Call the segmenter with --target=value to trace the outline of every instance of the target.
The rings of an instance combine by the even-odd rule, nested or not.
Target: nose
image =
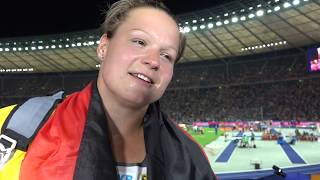
[[[150,68],[154,70],[158,70],[160,67],[160,55],[159,55],[160,53],[156,50],[150,50],[146,53],[149,54],[143,59],[143,63],[150,66]]]

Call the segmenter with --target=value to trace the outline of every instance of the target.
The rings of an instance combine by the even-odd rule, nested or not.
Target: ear
[[[100,58],[100,61],[103,61],[106,53],[107,52],[107,48],[108,46],[109,40],[107,36],[107,34],[103,34],[100,39],[100,42],[96,50],[97,56],[99,60]]]

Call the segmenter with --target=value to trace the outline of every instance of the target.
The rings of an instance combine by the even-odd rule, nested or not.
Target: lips
[[[137,78],[146,82],[150,84],[153,84],[154,83],[152,79],[149,77],[141,73],[128,73],[131,75]]]

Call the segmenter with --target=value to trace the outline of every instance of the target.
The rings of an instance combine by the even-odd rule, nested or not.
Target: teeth
[[[137,77],[147,82],[151,83],[151,80],[147,77],[141,74],[137,74]]]

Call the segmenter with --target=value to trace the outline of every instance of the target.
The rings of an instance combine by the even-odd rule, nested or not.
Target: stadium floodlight
[[[15,47],[11,49],[14,51],[17,51],[17,48]]]
[[[97,43],[95,44],[100,44],[100,40],[99,40],[95,42]]]
[[[282,41],[280,41],[279,44],[282,45]]]
[[[234,23],[238,22],[238,17],[232,17],[231,21]]]
[[[57,47],[54,45],[52,45],[51,48],[54,49]]]
[[[272,11],[273,10],[269,9],[268,8],[267,13],[272,13]]]
[[[78,47],[82,46],[82,45],[79,41],[77,44]]]
[[[193,26],[192,29],[194,31],[196,31],[198,29],[197,26]]]
[[[201,18],[201,21],[204,22],[206,20],[203,18]]]
[[[197,23],[197,20],[192,20],[192,23]]]
[[[244,48],[241,48],[241,51],[244,51]]]
[[[76,47],[76,44],[72,43],[71,45],[72,47]]]
[[[283,44],[286,44],[288,42],[284,41],[283,40]]]
[[[11,50],[9,48],[5,48],[6,53],[7,52]]]
[[[244,16],[240,17],[241,22],[242,21],[245,21],[247,19],[245,18],[247,17]]]
[[[94,45],[94,42],[93,41],[89,41],[89,45]],[[181,28],[183,31],[183,28],[180,27],[179,30]]]
[[[224,14],[225,18],[226,17],[230,15],[227,13]]]
[[[45,46],[46,49],[49,49],[49,46]]]
[[[57,46],[60,48],[64,47],[60,44]]]
[[[200,29],[204,29],[205,27],[205,25],[200,25]]]
[[[284,8],[288,8],[292,5],[288,2],[285,2],[283,5]]]
[[[36,47],[32,46],[31,49],[32,50],[36,50]]]
[[[22,48],[20,47],[19,46],[18,51],[22,51]]]
[[[273,44],[276,46],[279,44],[277,42]]]
[[[256,16],[252,13],[248,15],[248,19],[249,17],[250,19],[255,17]]]
[[[186,25],[190,24],[188,23],[190,22],[185,22]]]
[[[299,5],[300,4],[300,0],[293,0],[292,4],[295,5]]]
[[[186,33],[190,32],[190,29],[187,25],[185,28],[184,26],[183,32]]]
[[[213,23],[208,23],[208,27],[209,29],[213,28],[214,24],[213,26]]]
[[[67,48],[69,48],[69,45],[67,44],[64,46]]]
[[[258,9],[259,8],[263,6],[260,4],[257,5]]]
[[[229,20],[224,20],[224,24],[229,24]]]
[[[276,6],[275,8],[274,6],[274,11],[278,11],[282,8],[280,6]]]
[[[4,51],[3,50],[3,48],[0,48],[0,52]]]
[[[216,26],[221,26],[222,24],[221,20],[220,22],[219,20],[217,23],[216,21]]]
[[[264,11],[262,10],[258,10],[256,13],[257,16],[260,17],[258,16],[263,16],[264,15]]]
[[[179,30],[182,34],[184,32],[182,27],[179,27]],[[90,43],[89,41],[89,45],[92,45]]]
[[[278,2],[280,0],[275,0],[275,2]]]
[[[247,8],[250,10],[251,10],[254,8],[252,7]]]
[[[43,46],[38,46],[39,51],[40,50],[44,49]]]

